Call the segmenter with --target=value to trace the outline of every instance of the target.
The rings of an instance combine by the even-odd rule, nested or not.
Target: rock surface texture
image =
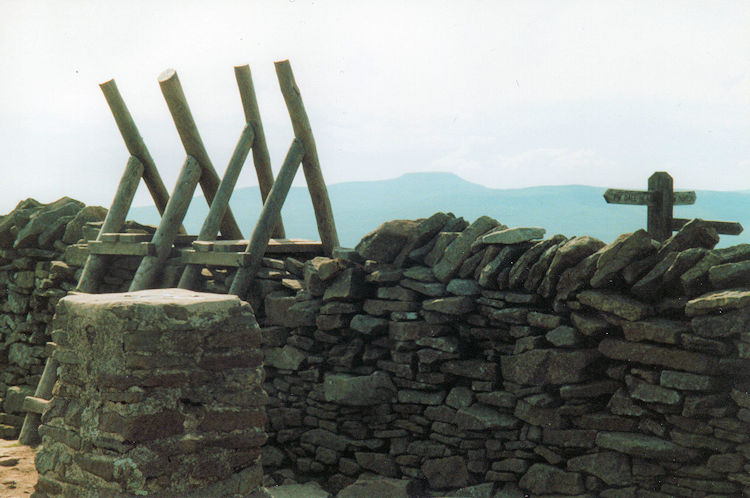
[[[261,447],[267,437],[264,431],[266,396],[261,387],[262,363],[260,332],[249,306],[235,297],[171,289],[118,294],[66,296],[57,307],[53,333],[58,345],[54,355],[61,365],[50,408],[44,413],[39,431],[43,445],[36,458],[39,480],[35,491],[46,496],[163,495],[218,495],[246,494],[258,488],[263,476],[260,464]]]
[[[334,265],[342,268],[314,293],[303,287],[266,297],[262,322],[265,354],[275,357],[291,346],[305,358],[288,369],[267,366],[265,387],[269,394],[268,441],[264,458],[266,485],[290,483],[294,479],[315,479],[328,491],[348,496],[375,484],[360,477],[377,474],[385,480],[375,490],[418,481],[420,495],[488,496],[560,495],[625,497],[646,496],[737,496],[750,491],[750,292],[741,277],[750,257],[750,248],[712,249],[717,237],[697,221],[661,245],[642,231],[624,235],[609,245],[588,237],[537,239],[544,233],[537,229],[507,229],[487,216],[470,224],[441,213],[413,225],[397,222],[411,233],[393,237],[393,227],[384,224],[382,239],[392,244],[380,262],[361,250],[364,260],[338,259]],[[309,306],[309,318],[290,327],[278,326],[292,307]],[[318,300],[330,288],[336,289],[329,299]],[[381,240],[377,231],[368,235],[368,240]],[[343,268],[361,271],[355,279]]]

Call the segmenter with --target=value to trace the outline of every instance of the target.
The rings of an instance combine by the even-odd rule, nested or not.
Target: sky
[[[212,161],[221,177],[244,123],[232,66],[250,64],[275,173],[281,164],[293,135],[272,62],[289,58],[313,128],[324,178],[330,183],[394,178],[408,172],[449,171],[473,182],[495,188],[574,184],[643,189],[653,171],[669,171],[677,189],[750,190],[750,1],[619,1],[383,0],[376,1],[316,0],[232,1],[148,0],[110,1],[0,0],[0,142],[3,179],[0,183],[0,212],[10,211],[21,198],[33,197],[47,203],[67,194],[88,203],[109,206],[128,156],[98,84],[114,78],[170,192],[185,156],[157,83],[160,72],[175,67]],[[249,162],[237,185],[258,185]],[[151,202],[142,186],[134,204]]]

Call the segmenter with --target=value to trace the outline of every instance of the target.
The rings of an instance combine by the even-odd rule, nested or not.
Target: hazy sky
[[[640,1],[333,1],[291,0],[261,1],[48,1],[0,0],[0,140],[3,174],[0,184],[0,212],[7,212],[22,198],[33,196],[46,203],[65,194],[108,207],[128,155],[97,84],[114,77],[170,191],[185,156],[157,84],[157,75],[168,66],[177,70],[195,118],[217,170],[221,176],[244,122],[232,66],[250,63],[276,172],[293,135],[275,76],[273,61],[290,58],[313,127],[324,176],[329,183],[390,178],[417,171],[452,171],[471,181],[502,189],[545,184],[581,184],[642,189],[653,170],[669,170],[677,188],[750,190],[750,1]],[[250,162],[238,184],[257,184]],[[136,203],[149,202],[143,188]]]

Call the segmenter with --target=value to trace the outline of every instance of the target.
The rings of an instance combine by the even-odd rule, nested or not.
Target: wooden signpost
[[[613,189],[608,189],[604,194],[605,201],[610,204],[647,205],[648,209],[647,216],[647,230],[653,239],[663,241],[669,238],[673,231],[677,231],[689,221],[688,219],[673,217],[673,206],[695,204],[697,194],[693,191],[673,192],[673,178],[666,172],[656,172],[648,179],[648,191],[636,191]],[[742,224],[735,222],[713,221],[707,221],[719,234],[738,235],[743,231]]]

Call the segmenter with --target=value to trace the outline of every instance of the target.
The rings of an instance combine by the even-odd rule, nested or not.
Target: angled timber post
[[[254,133],[252,125],[247,122],[235,148],[224,176],[219,186],[207,216],[203,224],[197,240],[202,241],[208,241],[215,240],[222,220],[228,207],[231,196],[244,163],[250,150],[254,143]],[[191,289],[195,286],[200,270],[200,266],[187,264],[179,281],[178,288]]]
[[[263,207],[261,214],[252,234],[245,252],[248,256],[245,265],[238,268],[228,293],[244,299],[252,281],[259,268],[268,245],[273,229],[280,217],[280,212],[300,164],[305,154],[304,146],[299,139],[294,139],[292,143],[276,179]]]
[[[253,83],[250,69],[248,65],[234,67],[235,76],[238,86],[246,122],[251,125],[255,134],[252,150],[253,160],[260,189],[262,202],[265,203],[274,181],[270,158]],[[273,233],[273,238],[285,238],[285,232],[281,217]]]
[[[143,140],[133,119],[118,89],[114,79],[110,80],[99,85],[104,95],[127,149],[130,154],[138,159],[143,164],[143,179],[160,214],[163,214],[169,199],[169,195],[151,155]],[[184,229],[180,229],[184,234]]]
[[[44,412],[51,403],[52,392],[57,379],[57,369],[59,364],[52,354],[47,360],[41,378],[33,396],[28,396],[24,399],[23,408],[27,413],[21,430],[19,436],[19,443],[26,445],[34,445],[40,442],[40,438],[38,432],[38,428],[41,422],[41,417]]]
[[[158,78],[160,87],[186,152],[186,153],[196,159],[201,168],[200,184],[209,205],[213,202],[220,181],[203,143],[192,115],[176,72],[174,69],[166,69]],[[229,207],[227,209],[221,224],[221,231],[224,236],[231,239],[242,239],[242,234]]]
[[[144,171],[144,164],[134,156],[130,156],[113,201],[98,235],[96,240],[101,240],[102,234],[120,231],[124,224],[142,175]],[[105,270],[108,259],[105,255],[89,254],[85,264],[76,290],[80,292],[93,293],[97,291],[98,285]]]
[[[177,235],[179,227],[186,213],[202,172],[201,166],[192,156],[188,155],[181,170],[176,186],[163,215],[160,223],[152,239],[156,254],[144,256],[130,285],[129,291],[145,290],[151,287],[172,250],[174,240]]]
[[[329,256],[339,243],[331,205],[326,186],[322,174],[316,146],[311,127],[301,96],[299,89],[296,84],[289,60],[274,63],[280,87],[291,119],[295,137],[301,141],[305,152],[302,162],[303,169],[315,214],[318,230],[324,250]]]

